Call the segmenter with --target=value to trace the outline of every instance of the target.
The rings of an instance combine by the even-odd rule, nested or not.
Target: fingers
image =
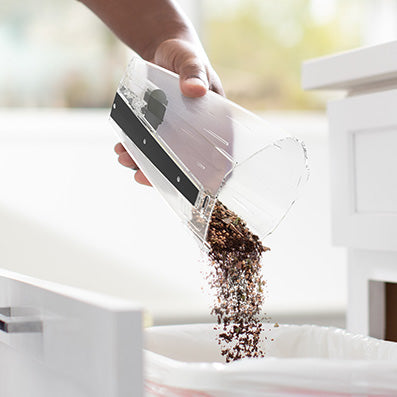
[[[197,57],[196,59],[191,59],[181,66],[180,75],[180,86],[183,94],[188,97],[199,97],[205,95],[208,89],[225,97],[225,94],[222,85],[218,76],[212,68],[213,67],[206,68]]]
[[[122,144],[121,143],[117,143],[114,148],[114,151],[118,154],[122,154],[120,153],[126,152],[126,150]]]
[[[139,183],[144,185],[151,186],[150,182],[148,180],[137,166],[121,143],[117,143],[114,148],[115,152],[118,154],[118,160],[120,164],[127,167],[137,171],[135,174],[134,179]]]
[[[210,85],[209,89],[223,96],[225,96],[225,93],[222,86],[220,79],[214,70],[212,70],[209,72],[210,78],[209,76]]]
[[[151,186],[152,186],[151,184],[145,176],[141,170],[138,170],[135,174],[134,179],[135,177],[136,182],[137,182],[144,185]]]
[[[137,165],[130,156],[124,147],[121,143],[119,143],[115,145],[114,149],[116,153],[117,153],[119,157],[118,158],[119,163],[126,167],[131,168],[134,170],[138,169]]]
[[[136,164],[127,152],[122,152],[124,153],[119,154],[118,160],[120,164],[121,164],[126,167],[131,168],[134,170],[137,170],[138,168]]]
[[[205,95],[208,89],[208,87],[204,84],[202,80],[196,77],[188,77],[182,78],[181,76],[180,81],[180,85],[181,91],[185,97],[199,97]]]
[[[199,97],[205,95],[209,88],[209,84],[206,69],[204,65],[198,57],[191,56],[186,58],[179,66],[180,83],[180,87],[183,94],[188,97]]]
[[[183,94],[189,97],[197,97],[205,95],[210,86],[205,62],[206,58],[198,51],[196,47],[186,41],[177,39],[172,39],[164,41],[160,44],[156,51],[154,58],[155,63],[180,75],[180,87]]]

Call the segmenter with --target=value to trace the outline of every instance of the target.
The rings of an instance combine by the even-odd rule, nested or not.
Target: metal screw
[[[116,103],[113,104],[113,109],[116,109]]]
[[[143,144],[146,145],[146,139],[143,139]]]
[[[179,183],[181,179],[180,180],[180,176],[176,176],[178,177],[176,179],[178,183]]]

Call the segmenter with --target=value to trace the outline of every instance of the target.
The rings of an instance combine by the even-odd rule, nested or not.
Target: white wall
[[[208,319],[208,300],[201,290],[203,283],[199,251],[195,241],[154,190],[134,183],[132,172],[118,165],[112,148],[116,141],[105,111],[21,111],[3,110],[0,114],[2,122],[0,130],[0,267],[47,279],[133,299],[142,302],[158,321],[200,321]],[[331,247],[330,236],[327,135],[324,115],[280,114],[267,114],[269,120],[283,126],[306,141],[311,161],[312,176],[308,185],[296,206],[267,243],[272,249],[263,260],[264,276],[268,281],[268,296],[265,309],[276,321],[289,315],[299,315],[343,313],[346,303],[346,284],[344,250]]]

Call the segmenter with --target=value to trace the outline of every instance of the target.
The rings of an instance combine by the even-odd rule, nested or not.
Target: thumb
[[[206,66],[203,59],[203,55],[191,44],[185,41],[177,39],[169,39],[160,44],[155,53],[154,58],[155,63],[167,69],[174,71],[180,75],[180,87],[183,94],[189,97],[197,97],[205,95],[209,87],[209,83]]]
[[[209,87],[209,84],[206,69],[200,58],[196,57],[190,57],[185,60],[179,67],[180,83],[180,87],[183,94],[188,97],[199,97],[205,95]]]

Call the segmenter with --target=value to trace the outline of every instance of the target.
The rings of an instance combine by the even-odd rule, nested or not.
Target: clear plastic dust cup
[[[188,98],[181,94],[178,75],[135,56],[130,63],[117,91],[111,110],[111,118],[123,145],[150,182],[160,193],[184,223],[188,225],[201,242],[205,243],[207,230],[216,200],[220,201],[245,221],[252,232],[262,239],[274,230],[291,207],[308,177],[307,157],[305,148],[302,142],[227,99],[210,91],[201,98]]]

